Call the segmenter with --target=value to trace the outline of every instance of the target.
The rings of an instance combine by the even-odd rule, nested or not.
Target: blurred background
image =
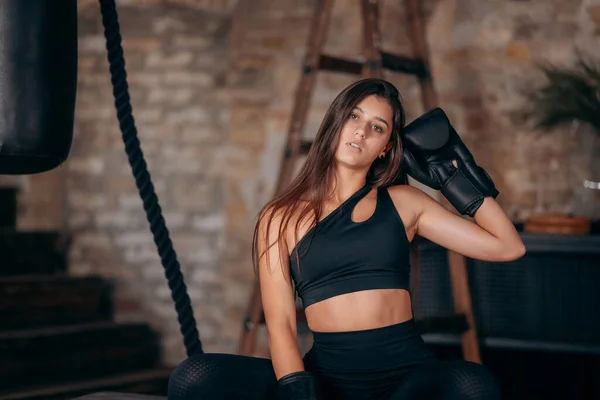
[[[600,218],[600,70],[595,63],[600,52],[600,0],[423,0],[433,79],[442,106],[479,164],[491,174],[501,194],[497,199],[522,233],[529,254],[512,263],[467,262],[472,307],[482,362],[497,374],[508,398],[547,399],[600,399],[600,236],[597,222]],[[97,0],[79,0],[79,65],[74,140],[69,160],[53,171],[29,176],[0,176],[0,399],[61,398],[107,389],[164,395],[169,371],[186,357],[174,305],[124,150],[114,108],[100,12]],[[257,212],[273,194],[316,0],[118,0],[118,9],[133,110],[141,143],[186,282],[204,348],[210,352],[237,353],[254,281],[250,247]],[[452,314],[453,300],[445,251],[424,243],[415,302],[418,317]],[[326,54],[361,60],[361,25],[359,0],[336,0],[325,49]],[[410,55],[404,0],[380,0],[380,24],[384,51]],[[320,71],[304,136],[312,138],[329,103],[355,76]],[[386,71],[386,77],[400,89],[409,122],[423,112],[416,78]],[[458,333],[426,332],[426,339],[442,357],[462,357]],[[522,115],[527,109],[562,123],[541,127]],[[569,96],[594,100],[597,113],[585,112]],[[262,326],[255,355],[266,356],[266,334]],[[541,64],[558,70],[545,72]]]

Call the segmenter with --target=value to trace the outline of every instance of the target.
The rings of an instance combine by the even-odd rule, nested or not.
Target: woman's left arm
[[[445,208],[427,194],[415,188],[413,192],[418,199],[414,199],[419,204],[416,218],[416,234],[428,239],[448,249],[471,258],[487,261],[510,261],[522,257],[526,251],[525,247],[512,222],[497,202],[491,197],[486,197],[482,204],[473,216],[474,222],[453,213]]]

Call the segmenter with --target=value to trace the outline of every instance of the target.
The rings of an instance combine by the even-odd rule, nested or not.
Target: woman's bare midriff
[[[309,328],[314,332],[339,332],[365,330],[388,326],[406,321],[412,318],[411,301],[408,291],[401,289],[378,289],[374,290],[368,290],[339,295],[311,305],[305,309],[306,316]]]

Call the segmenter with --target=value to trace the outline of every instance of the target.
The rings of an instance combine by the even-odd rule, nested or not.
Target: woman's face
[[[392,132],[392,120],[393,112],[387,100],[371,95],[362,100],[348,115],[340,133],[340,138],[336,156],[337,163],[354,169],[368,169],[376,158],[388,150],[387,146]]]

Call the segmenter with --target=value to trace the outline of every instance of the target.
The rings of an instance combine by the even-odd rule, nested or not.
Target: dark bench
[[[130,393],[114,392],[97,392],[72,399],[75,400],[166,400],[168,397],[158,396],[146,395]]]

